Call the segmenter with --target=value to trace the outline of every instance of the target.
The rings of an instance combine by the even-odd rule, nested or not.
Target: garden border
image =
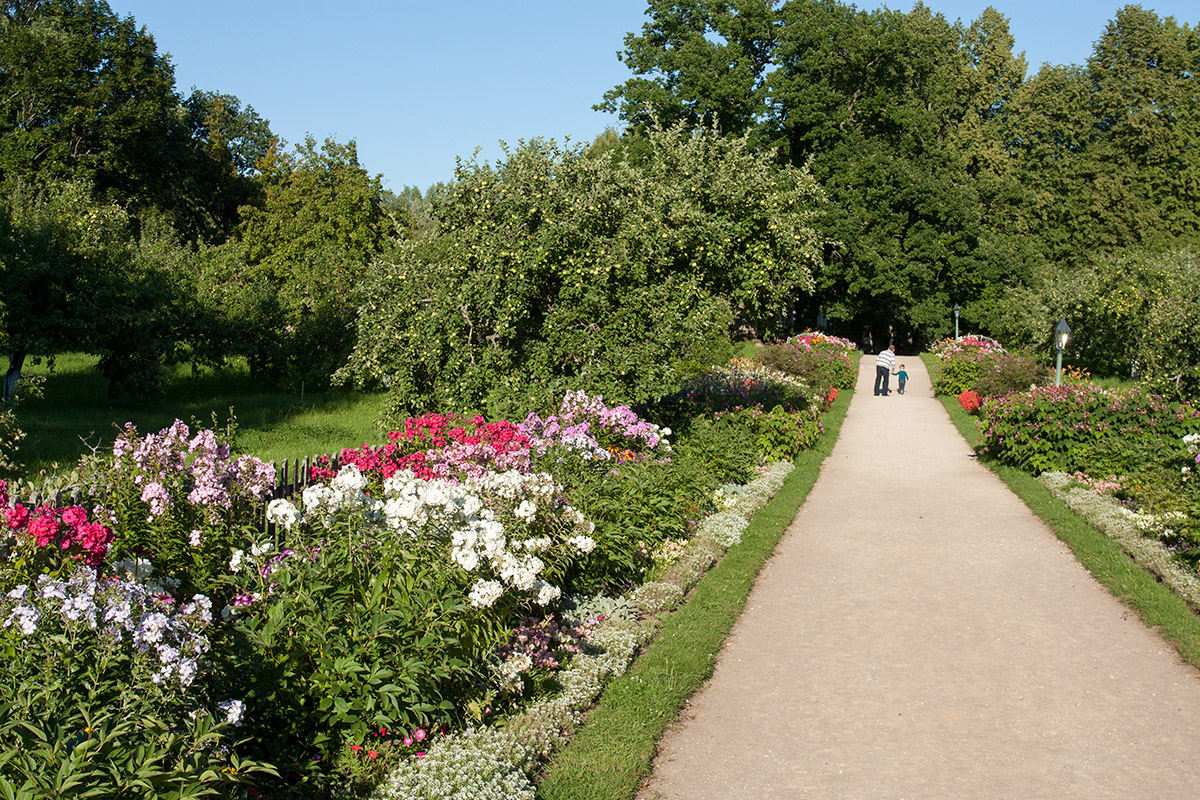
[[[775,497],[753,517],[738,546],[731,548],[694,588],[687,603],[663,618],[660,631],[626,673],[612,681],[584,724],[565,747],[555,753],[537,781],[539,798],[550,800],[630,800],[650,771],[659,738],[678,717],[686,702],[712,674],[719,651],[741,613],[759,574],[819,476],[823,462],[834,449],[854,391],[842,390],[824,420],[825,432],[814,448],[797,457],[794,468]]]
[[[1116,598],[1136,612],[1147,627],[1155,630],[1175,648],[1183,659],[1200,669],[1200,619],[1183,599],[1162,582],[1160,578],[1135,561],[1116,541],[1073,511],[1034,476],[1022,470],[980,458],[980,462],[1000,478],[1009,488],[1072,552],[1079,563]],[[958,431],[974,451],[978,445],[978,433],[974,419],[959,407],[955,397],[938,397]],[[931,372],[937,365],[927,353],[921,356]]]

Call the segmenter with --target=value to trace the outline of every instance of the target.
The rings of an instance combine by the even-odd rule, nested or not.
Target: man
[[[895,366],[895,344],[889,345],[888,349],[880,352],[876,358],[876,376],[873,393],[877,396],[889,394],[889,377]]]

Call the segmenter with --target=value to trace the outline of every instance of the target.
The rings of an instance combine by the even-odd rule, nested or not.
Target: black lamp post
[[[959,317],[961,308],[957,303],[953,306],[953,310],[955,319],[955,339],[957,340],[959,337]]]
[[[1062,359],[1063,351],[1068,340],[1071,331],[1065,319],[1061,319],[1054,328],[1054,341],[1057,352],[1056,375],[1056,386],[1061,386],[1062,374]]]

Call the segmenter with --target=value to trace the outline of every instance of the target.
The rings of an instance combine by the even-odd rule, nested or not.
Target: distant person
[[[895,345],[893,344],[878,354],[876,358],[876,376],[873,393],[877,396],[885,396],[889,394],[889,377],[896,365],[895,356]]]
[[[899,370],[895,373],[898,379],[898,394],[904,395],[905,391],[905,388],[908,377],[904,364],[900,364]]]

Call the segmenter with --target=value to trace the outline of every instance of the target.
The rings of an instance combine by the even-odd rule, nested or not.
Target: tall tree
[[[669,126],[681,122],[691,127],[713,125],[727,134],[740,135],[753,129],[765,111],[765,72],[771,60],[775,32],[773,9],[779,0],[651,0],[646,13],[651,19],[643,25],[642,35],[627,34],[624,49],[618,56],[637,76],[607,92],[595,109],[616,112],[635,130],[643,130],[656,122]]]
[[[161,198],[165,189],[161,176],[168,172],[168,154],[163,146],[178,118],[173,69],[166,57],[157,53],[153,38],[130,18],[119,18],[103,0],[10,0],[3,4],[0,41],[0,175],[28,180],[86,180],[117,202],[139,205]]]
[[[386,210],[380,177],[370,175],[358,161],[356,145],[327,140],[319,147],[311,136],[291,153],[272,148],[258,163],[263,194],[261,205],[241,208],[241,223],[228,243],[205,252],[204,299],[229,322],[222,336],[229,338],[213,355],[235,352],[249,356],[253,370],[267,377],[307,381],[310,386],[326,382],[348,353],[352,337],[355,284],[368,263],[388,248],[398,231],[396,210]]]

